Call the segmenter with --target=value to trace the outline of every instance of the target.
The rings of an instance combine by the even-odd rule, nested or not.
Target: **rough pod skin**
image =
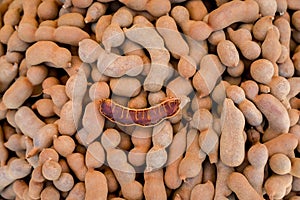
[[[262,94],[255,97],[254,102],[257,107],[264,115],[267,118],[269,126],[264,135],[263,140],[266,141],[273,138],[275,136],[282,133],[287,133],[289,129],[290,123],[290,121],[288,113],[286,109],[282,103],[276,98],[273,95],[269,94]]]
[[[145,198],[149,200],[156,200],[154,199],[166,200],[167,198],[166,190],[164,185],[163,174],[163,169],[159,169],[159,170],[149,172],[145,172],[144,175],[145,183],[143,191],[144,191]]]
[[[244,133],[245,119],[243,113],[237,108],[235,106],[232,100],[226,98],[224,101],[223,108],[221,116],[222,130],[220,141],[220,158],[222,162],[228,166],[234,167],[239,166],[243,162],[245,155],[245,138]]]
[[[6,107],[10,109],[16,109],[20,107],[30,96],[32,94],[33,88],[32,84],[30,82],[27,77],[19,77],[10,87],[10,88],[6,90],[3,96],[3,102]]]
[[[65,48],[60,47],[56,44],[54,42],[48,41],[39,41],[37,42],[27,49],[26,54],[26,61],[28,65],[37,65],[45,62],[55,66],[55,67],[59,68],[63,68],[70,67],[71,59],[71,53]]]
[[[165,80],[169,77],[170,70],[168,66],[170,58],[170,54],[168,50],[164,47],[164,41],[158,33],[154,27],[150,27],[145,24],[140,23],[135,25],[128,29],[124,29],[125,34],[127,38],[137,43],[146,48],[150,55],[151,61],[151,67],[149,72],[144,82],[144,90],[148,91],[155,92],[159,91],[162,87]],[[149,38],[146,40],[142,39],[144,38]]]
[[[235,172],[234,172],[228,177],[227,181],[228,187],[237,195],[238,199],[245,200],[253,200],[251,199],[263,200],[264,198],[257,193],[253,188],[248,181],[245,176],[244,177],[241,173]]]
[[[197,71],[193,78],[192,82],[195,89],[200,93],[200,97],[204,97],[210,94],[214,88],[219,78],[223,73],[225,71],[225,67],[217,56],[213,54],[206,54],[202,59],[200,63],[200,70]]]
[[[103,173],[100,172],[93,169],[89,169],[86,174],[85,177],[85,184],[86,194],[85,198],[86,200],[93,199],[97,199],[102,200],[106,199],[108,191],[107,186],[107,182],[106,178]]]
[[[210,13],[208,19],[208,23],[216,32],[216,30],[220,30],[236,22],[242,22],[249,23],[255,21],[259,16],[259,7],[257,3],[253,0],[248,0],[244,1],[231,1],[222,5],[221,6]]]

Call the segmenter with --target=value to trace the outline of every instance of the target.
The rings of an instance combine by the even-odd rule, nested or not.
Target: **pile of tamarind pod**
[[[93,0],[1,0],[0,6],[0,199],[31,200],[120,200],[124,199],[131,200],[221,200],[225,199],[256,200],[300,200],[300,4],[298,0]]]

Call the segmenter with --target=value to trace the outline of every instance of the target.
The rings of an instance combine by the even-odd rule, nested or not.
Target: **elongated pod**
[[[171,98],[166,100],[159,104],[149,108],[141,109],[131,109],[120,105],[114,102],[110,99],[104,99],[100,100],[100,105],[99,110],[102,115],[111,121],[117,123],[121,125],[128,126],[136,125],[141,126],[153,126],[159,123],[165,119],[170,118],[175,115],[179,112],[180,98]]]

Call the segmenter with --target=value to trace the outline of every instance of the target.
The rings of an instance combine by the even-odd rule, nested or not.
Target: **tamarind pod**
[[[125,126],[130,126],[134,125],[143,126],[153,126],[159,123],[163,120],[171,117],[175,115],[179,112],[180,99],[176,98],[168,99],[157,105],[149,108],[141,109],[131,109],[120,105],[114,102],[110,99],[104,99],[100,100],[100,105],[99,110],[102,115],[111,121]]]

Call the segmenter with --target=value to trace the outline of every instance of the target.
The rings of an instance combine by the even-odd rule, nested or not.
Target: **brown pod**
[[[60,177],[62,169],[59,163],[56,161],[50,159],[48,160],[47,160],[43,163],[42,168],[42,173],[44,177],[48,180],[56,180]]]
[[[105,153],[103,148],[100,142],[96,141],[94,142],[88,146],[87,151],[85,157],[85,162],[87,167],[90,168],[98,168],[102,166],[104,164],[105,160]]]
[[[296,136],[294,134],[288,133],[284,133],[264,143],[266,146],[267,147],[269,156],[271,156],[277,153],[282,153],[287,155],[291,152],[296,148],[298,144],[298,140]]]
[[[5,188],[5,189],[1,191],[1,197],[5,199],[14,199],[16,198],[16,194],[13,188],[13,184],[10,184],[10,185]]]
[[[88,170],[85,164],[84,155],[80,153],[72,153],[67,156],[67,162],[72,170],[76,176],[80,181],[84,181],[85,180],[85,176]]]
[[[43,200],[59,200],[60,198],[60,194],[59,192],[54,186],[50,185],[48,186],[46,186],[43,190],[40,195],[40,198]]]
[[[84,22],[84,18],[81,14],[77,13],[68,13],[61,16],[57,19],[57,26],[74,26],[80,28],[84,28],[85,24]]]
[[[300,158],[291,158],[291,169],[290,174],[297,178],[300,178],[300,172],[299,168],[300,164]]]
[[[269,165],[272,171],[277,174],[280,175],[284,175],[290,173],[292,165],[291,166],[291,161],[287,155],[281,153],[277,153],[273,155],[272,155],[269,160]]]
[[[37,154],[36,155],[37,150],[36,149],[38,148],[34,148],[33,140],[31,138],[27,137],[25,137],[25,142],[26,148],[25,155],[23,155],[27,160],[33,167],[37,167],[39,164],[39,158]],[[22,155],[18,155],[21,152],[16,152],[19,157],[20,156]],[[34,153],[31,152],[34,151]]]
[[[200,195],[202,197],[201,200],[209,200],[213,199],[214,193],[215,188],[214,187],[213,183],[211,181],[207,181],[206,183],[201,184],[197,184],[193,189],[191,192],[191,200],[195,200],[199,199]]]
[[[75,148],[75,144],[74,139],[67,135],[63,135],[59,136],[55,135],[54,137],[53,135],[53,147],[61,156],[66,157],[71,154],[74,150]]]
[[[186,42],[182,37],[182,36],[178,30],[177,27],[175,20],[171,17],[167,15],[159,18],[156,22],[156,28],[157,30],[163,38],[168,49],[172,54],[175,58],[179,58],[179,57],[188,55],[189,51],[189,48]],[[174,41],[178,41],[175,44]]]
[[[270,94],[261,94],[256,97],[255,96],[254,102],[259,110],[260,110],[262,114],[264,114],[268,121],[269,125],[268,129],[266,130],[264,135],[263,136],[263,141],[266,141],[271,139],[282,133],[287,133],[289,129],[290,123],[289,115],[288,114],[287,110],[284,106],[277,98]],[[280,118],[277,117],[280,116]]]
[[[50,160],[58,162],[59,160],[59,156],[57,152],[52,148],[46,148],[42,150],[39,155],[38,159],[39,165],[43,165],[44,162],[48,160]]]
[[[143,61],[141,57],[137,55],[133,55],[121,56],[114,53],[107,53],[101,48],[98,50],[103,52],[101,54],[98,58],[97,65],[97,67],[100,73],[102,73],[106,76],[115,77],[121,77],[125,75],[125,74],[131,76],[136,76],[142,72],[143,68]],[[134,80],[133,78],[125,77],[124,78],[120,80]],[[135,89],[134,86],[133,89]],[[131,88],[126,88],[129,89]]]
[[[181,180],[186,181],[190,178],[193,178],[202,173],[202,164],[206,157],[206,154],[200,149],[199,142],[199,132],[195,129],[190,129],[187,134],[187,141],[186,152],[178,167],[178,173]]]
[[[73,7],[74,6],[78,8],[87,8],[92,4],[93,0],[72,0]]]
[[[120,2],[124,4],[128,7],[134,10],[142,11],[144,10],[148,11],[151,15],[155,17],[159,17],[166,14],[170,11],[171,7],[171,2],[167,0],[160,1],[160,0],[145,1],[141,1],[141,2],[137,4],[134,0],[121,0]]]
[[[102,3],[98,2],[94,2],[87,10],[86,17],[85,15],[84,22],[87,23],[94,22],[98,20],[101,16],[105,14],[106,11],[108,6],[107,5],[107,4]]]
[[[290,78],[288,79],[290,86],[290,90],[288,95],[287,98],[290,99],[294,97],[296,98],[295,96],[299,93],[300,89],[300,78],[298,77],[292,77],[294,78]]]
[[[224,31],[222,28],[221,30],[215,31],[209,36],[208,41],[211,45],[217,46],[218,43],[224,40],[226,40],[226,36]]]
[[[59,108],[62,108],[68,100],[68,96],[66,94],[66,89],[65,85],[54,85],[50,87],[43,90],[43,93],[50,95],[54,105]]]
[[[207,9],[204,3],[201,1],[195,0],[197,1],[186,1],[185,7],[187,8],[190,14],[190,18],[193,20],[203,20],[203,19],[208,13]]]
[[[13,151],[17,152],[18,151],[22,151],[26,149],[25,142],[25,136],[22,134],[15,134],[14,132],[14,134],[9,137],[9,138],[4,144],[5,147],[10,150]]]
[[[2,44],[7,44],[9,40],[9,39],[14,32],[15,31],[13,27],[10,25],[3,25],[5,26],[1,27],[0,32],[0,42],[4,43]]]
[[[31,83],[35,86],[40,84],[44,81],[48,74],[48,70],[46,66],[42,65],[38,65],[36,66],[32,66],[27,70],[27,74],[26,75]]]
[[[146,108],[148,104],[147,100],[147,96],[148,96],[147,92],[143,91],[141,91],[138,95],[130,99],[128,103],[128,107],[131,108],[139,109]]]
[[[98,109],[99,105],[97,101],[93,101],[95,102],[90,102],[85,108],[85,110],[82,119],[82,123],[83,127],[89,134],[86,140],[87,143],[91,143],[97,138],[98,138],[103,131],[103,130],[105,119],[98,111]]]
[[[276,28],[274,27],[268,30],[264,41],[261,46],[262,52],[262,57],[267,59],[272,62],[276,62],[279,58],[281,54],[282,47],[280,42],[279,41],[279,37],[278,30],[274,29]]]
[[[59,68],[69,67],[71,62],[71,54],[69,50],[65,48],[59,47],[56,43],[49,41],[38,41],[29,47],[26,52],[26,61],[28,65],[36,65],[40,64],[44,62],[50,63],[56,67]]]
[[[264,184],[264,188],[266,193],[270,199],[283,199],[286,195],[287,191],[288,193],[292,185],[293,180],[293,176],[289,174],[284,175],[280,175],[274,174],[272,176],[268,177]]]
[[[260,56],[261,50],[260,46],[257,42],[249,40],[250,41],[246,41],[240,44],[239,47],[241,51],[241,52],[244,56],[245,57],[250,60],[254,60],[258,58]]]
[[[25,177],[30,174],[32,170],[32,166],[23,158],[13,158],[11,161],[10,159],[8,163],[7,167],[8,166],[6,175],[9,176],[10,176],[11,179],[21,179]],[[1,184],[0,189],[2,186]],[[5,170],[6,169],[2,170],[5,171]],[[5,181],[7,180],[2,180]],[[3,179],[5,179],[4,177]]]
[[[183,155],[186,149],[186,145],[187,127],[184,127],[177,132],[171,144],[170,144],[166,169],[164,176],[164,181],[167,187],[171,189],[176,189],[181,185],[182,181],[178,171],[180,163],[183,159]]]
[[[274,25],[279,29],[280,37],[279,39],[281,44],[285,46],[289,51],[290,49],[291,33],[292,33],[290,24],[287,20],[282,17],[278,17],[274,22]]]
[[[107,199],[108,189],[106,177],[105,178],[104,174],[99,171],[97,171],[93,169],[89,169],[86,174],[85,177],[85,185],[86,193],[85,200],[92,200],[96,199],[103,200]]]
[[[254,22],[259,16],[259,7],[257,3],[253,0],[249,0],[245,1],[231,1],[227,3],[225,3],[210,13],[208,19],[208,23],[213,29],[214,30],[219,30],[229,26],[230,25],[236,22],[242,22],[247,23]],[[228,16],[226,17],[224,19],[224,16]],[[231,13],[235,13],[234,15]]]
[[[245,119],[242,112],[236,107],[231,99],[226,98],[224,102],[221,117],[221,121],[222,125],[221,129],[222,133],[220,137],[220,157],[223,163],[228,166],[232,167],[240,165],[243,161],[245,156],[245,137],[243,133],[245,124]]]
[[[58,122],[58,126],[59,130],[60,133],[66,135],[71,135],[75,134],[75,133],[77,129],[76,125],[74,121],[74,109],[75,109],[72,101],[70,99],[62,108],[60,114],[60,118]]]
[[[220,59],[223,64],[228,67],[236,67],[239,63],[239,54],[234,44],[229,40],[221,40],[217,45],[217,52]]]
[[[239,62],[237,66],[232,68],[227,68],[227,71],[230,76],[234,77],[238,77],[242,76],[243,73],[245,68],[244,62],[241,60],[239,60]]]
[[[109,98],[111,92],[108,84],[104,81],[95,81],[95,83],[91,85],[91,87],[89,89],[89,96],[92,101],[99,99],[108,98]]]
[[[277,8],[277,1],[275,0],[271,0],[267,1],[263,0],[255,0],[259,6],[259,10],[261,15],[264,16],[275,16],[275,15]]]
[[[159,170],[149,172],[145,172],[144,175],[145,182],[143,191],[144,191],[145,198],[149,200],[154,200],[158,199],[163,200],[167,200],[167,196],[166,191],[164,184],[163,175],[163,169],[159,169]]]
[[[36,116],[34,112],[30,108],[26,106],[21,106],[23,107],[19,108],[15,115],[15,120],[16,124],[23,134],[30,137],[31,138],[33,138],[35,133],[39,131],[38,130],[44,126],[45,126],[45,123]],[[27,125],[30,124],[30,126]]]
[[[166,93],[168,98],[176,98],[180,97],[182,101],[181,102],[181,107],[183,107],[190,101],[188,97],[187,96],[194,92],[194,90],[191,83],[189,79],[184,78],[180,76],[179,76],[175,78],[166,85]]]
[[[300,11],[297,11],[293,13],[292,18],[292,23],[295,28],[299,31],[300,29],[300,20],[299,19],[300,15]]]
[[[112,193],[118,190],[119,188],[119,184],[111,168],[107,167],[105,167],[104,172],[104,174],[107,180],[108,192],[111,193]]]
[[[202,180],[202,170],[198,175],[192,178],[187,179],[178,189],[174,192],[173,197],[174,200],[190,200],[191,198],[190,199],[192,189],[198,184],[200,184]]]
[[[188,9],[182,6],[177,6],[172,9],[171,15],[180,26],[183,31],[186,35],[190,36],[190,38],[195,40],[198,41],[203,41],[207,39],[212,32],[213,30],[207,23],[201,20],[190,20],[190,15]]]
[[[195,89],[200,93],[199,97],[204,97],[210,94],[213,90],[219,78],[223,73],[225,71],[225,67],[217,56],[213,54],[206,54],[202,59],[200,63],[200,70],[196,72],[196,73],[193,77],[193,78],[192,82]]]
[[[248,29],[242,28],[235,30],[229,27],[227,30],[230,40],[239,48],[241,52],[244,57],[250,60],[254,60],[254,59],[258,58],[261,52],[261,49],[257,42],[253,41],[252,42],[252,37],[251,33]]]
[[[286,3],[287,1],[287,7],[292,10],[299,10],[300,8],[300,2],[291,0],[287,0]]]
[[[68,44],[74,46],[78,46],[81,40],[90,38],[89,34],[83,30],[77,27],[73,26],[65,26],[65,25],[57,28],[54,32],[54,37],[55,41],[65,44]],[[67,33],[73,33],[71,34],[65,34]]]
[[[3,96],[3,102],[6,107],[10,109],[16,109],[20,107],[31,95],[33,90],[33,87],[27,77],[19,77],[10,87],[8,90],[6,90]]]
[[[85,198],[85,192],[86,194],[85,186],[84,182],[79,182],[77,183],[76,183],[70,192],[69,191],[67,198],[66,196],[66,200],[81,200]]]
[[[13,26],[18,25],[19,22],[21,17],[20,15],[21,11],[21,8],[20,7],[16,7],[14,8],[10,6],[10,8],[4,13],[3,17],[3,21],[5,25],[9,25]]]
[[[23,52],[29,47],[29,43],[27,43],[21,40],[18,35],[17,31],[15,31],[10,37],[7,43],[7,51],[12,52],[14,51]]]
[[[24,1],[23,4],[23,16],[19,24],[18,28],[18,32],[19,36],[23,41],[28,42],[30,43],[35,41],[34,34],[37,28],[38,24],[37,20],[36,19],[38,7],[41,2],[39,1],[41,0],[34,0],[32,1]]]
[[[1,93],[5,91],[9,87],[11,83],[15,78],[17,76],[19,69],[20,71],[20,67],[17,63],[13,64],[6,61],[6,56],[1,56],[0,59],[1,68],[0,69],[0,80],[1,84],[0,87],[0,91]]]
[[[263,193],[264,171],[266,163],[267,165],[268,159],[268,152],[267,147],[263,144],[262,144],[258,142],[252,146],[251,147],[248,152],[247,155],[248,160],[250,164],[243,171],[243,173],[248,180],[249,182],[259,195]]]
[[[36,109],[41,116],[44,117],[51,117],[55,115],[55,113],[53,107],[54,105],[52,100],[50,99],[39,99],[39,100],[35,102],[32,106],[33,111],[34,110]]]
[[[4,166],[7,160],[9,155],[7,154],[9,154],[8,149],[6,149],[4,141],[5,137],[4,139],[4,135],[3,130],[1,125],[0,128],[0,167]]]
[[[48,20],[55,19],[57,17],[58,13],[58,4],[56,0],[43,0],[39,5],[37,9],[37,14],[40,19],[44,20]]]
[[[45,180],[45,179],[42,174],[42,165],[41,165],[37,166],[37,167],[33,169],[31,176],[31,179],[35,181],[36,182],[44,182]]]
[[[69,173],[64,173],[66,172],[62,173],[61,174],[58,179],[54,180],[53,183],[55,187],[59,190],[63,192],[67,192],[71,190],[74,185],[74,180],[73,176]]]
[[[80,41],[78,45],[79,45],[78,53],[81,60],[86,63],[92,63],[96,61],[97,61],[98,57],[102,54],[103,54],[104,50],[97,42],[91,39],[84,39]]]
[[[277,61],[278,65],[280,63],[284,63],[289,57],[290,59],[290,53],[287,47],[281,44],[281,54],[278,60]],[[298,69],[296,65],[295,67],[297,69]]]
[[[35,155],[43,149],[46,148],[50,147],[52,144],[53,139],[52,141],[53,136],[58,135],[58,129],[56,124],[46,124],[46,125],[39,129],[33,136],[33,147],[29,152],[28,150],[27,156],[28,158],[33,156]]]
[[[23,197],[24,192],[27,190],[28,190],[28,186],[26,182],[23,180],[17,180],[13,183],[12,184],[13,190],[16,196],[16,200],[18,198],[22,199]]]
[[[106,52],[111,52],[111,51],[113,47],[118,47],[124,42],[125,38],[125,37],[124,33],[122,29],[119,25],[120,24],[115,23],[111,23],[105,30],[102,36],[102,43]]]
[[[111,78],[110,81],[110,87],[112,91],[113,94],[116,95],[123,97],[132,97],[136,96],[140,93],[141,89],[142,86],[140,82],[137,78],[127,77],[123,77],[119,78]],[[131,87],[124,88],[123,85],[130,85]],[[123,73],[122,77],[124,75]]]
[[[244,177],[241,173],[235,172],[234,172],[230,174],[227,180],[228,187],[237,195],[239,199],[244,200],[253,200],[251,199],[263,200],[264,198],[256,192],[249,182],[248,181],[245,176]]]
[[[39,199],[39,198],[44,186],[44,183],[42,182],[37,182],[31,179],[29,182],[28,192],[28,196],[33,199]]]
[[[131,149],[128,154],[128,161],[134,166],[141,166],[145,164],[146,160],[146,155],[150,148],[151,148],[152,132],[152,128],[138,127],[137,126],[133,132],[132,132],[131,136],[131,140],[134,146],[135,147]]]
[[[110,25],[112,17],[112,15],[104,15],[102,16],[101,16],[96,24],[95,29],[96,40],[97,42],[101,42],[102,41],[102,37],[105,29]]]
[[[192,77],[195,74],[197,66],[196,63],[193,58],[187,55],[185,56],[181,56],[179,61],[178,64],[177,69],[178,67],[178,73],[183,77],[187,79]]]
[[[45,40],[45,41],[49,40],[50,41],[54,41],[54,35],[55,27],[44,25],[46,26],[39,26],[36,31],[35,33],[35,37],[36,41],[41,41]]]
[[[278,65],[279,69],[279,75],[284,77],[289,78],[293,76],[295,72],[295,68],[293,62],[289,56],[283,63],[279,63]]]
[[[128,29],[125,28],[123,29],[127,38],[141,45],[147,49],[150,55],[152,63],[150,70],[146,77],[144,81],[144,90],[147,91],[156,92],[160,90],[164,84],[166,80],[170,75],[171,71],[169,66],[170,54],[168,50],[164,47],[164,41],[154,27],[150,27],[144,23],[138,23]],[[151,44],[145,41],[147,40],[142,40],[140,36],[141,34],[146,35],[152,41]],[[152,48],[155,46],[157,48]]]
[[[259,83],[268,84],[271,80],[274,75],[274,66],[271,61],[270,61],[266,59],[259,59],[250,64],[250,73],[252,77],[255,81]]]
[[[20,63],[23,59],[24,58],[24,54],[20,52],[15,51],[11,52],[12,51],[7,51],[6,54],[6,61],[10,63]]]

